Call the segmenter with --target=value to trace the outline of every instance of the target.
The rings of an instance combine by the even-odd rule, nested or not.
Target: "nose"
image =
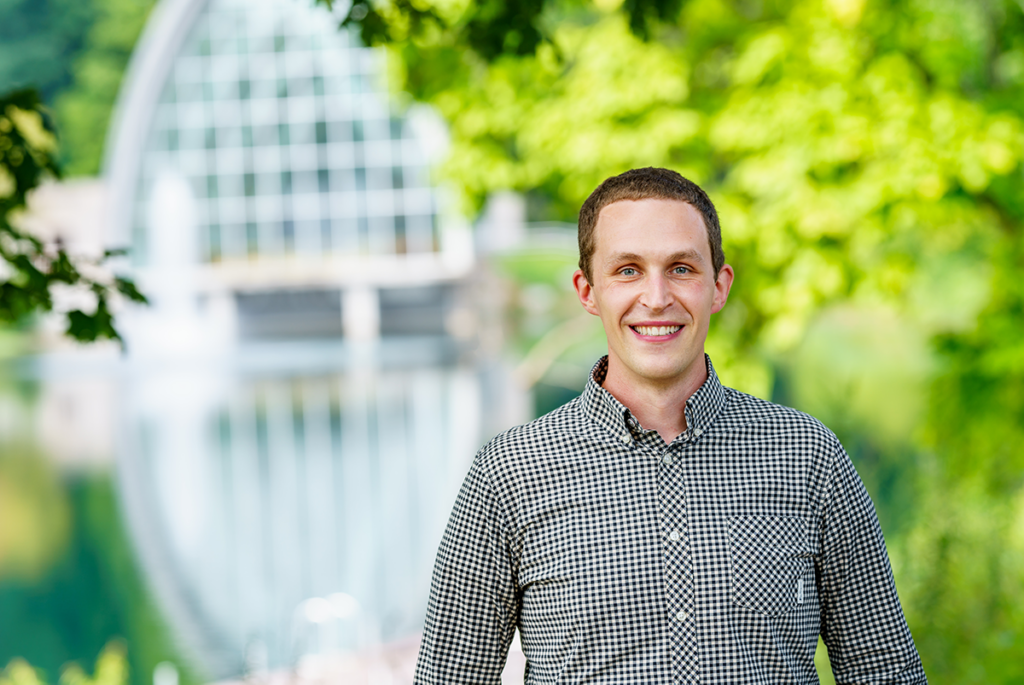
[[[653,311],[660,311],[666,309],[671,304],[672,300],[668,279],[662,274],[652,274],[646,279],[645,286],[641,295],[640,303],[647,308]]]

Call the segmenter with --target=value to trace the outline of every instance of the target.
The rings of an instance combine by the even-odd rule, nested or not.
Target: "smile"
[[[683,326],[675,325],[670,326],[630,326],[631,329],[643,336],[648,337],[655,337],[672,335],[681,329]]]

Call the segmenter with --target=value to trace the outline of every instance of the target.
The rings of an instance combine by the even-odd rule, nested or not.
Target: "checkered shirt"
[[[926,678],[899,603],[881,530],[870,498],[836,436],[811,416],[721,386],[708,358],[708,379],[685,405],[687,430],[667,445],[656,431],[643,429],[624,406],[601,387],[608,367],[606,357],[597,363],[582,395],[546,416],[498,435],[478,453],[460,492],[437,556],[415,684],[498,684],[514,629],[518,626],[527,663],[526,683],[739,684],[818,683],[813,659],[819,633],[827,645],[837,683],[926,683]]]

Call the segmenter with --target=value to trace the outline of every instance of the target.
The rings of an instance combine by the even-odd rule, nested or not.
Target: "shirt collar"
[[[608,356],[603,356],[594,366],[581,397],[584,411],[592,420],[625,442],[631,434],[638,432],[640,427],[627,408],[602,386],[607,374],[608,366]],[[726,402],[725,388],[721,384],[714,369],[710,358],[705,354],[708,377],[704,383],[686,402],[684,410],[687,422],[688,434],[698,437],[710,429]]]

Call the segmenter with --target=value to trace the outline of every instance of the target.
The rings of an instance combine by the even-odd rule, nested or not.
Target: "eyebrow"
[[[705,261],[703,257],[699,251],[690,249],[675,253],[669,257],[669,261],[674,262],[698,262],[703,265]],[[617,264],[625,262],[644,262],[644,258],[637,254],[633,253],[618,253],[611,256],[606,262],[609,265]]]

